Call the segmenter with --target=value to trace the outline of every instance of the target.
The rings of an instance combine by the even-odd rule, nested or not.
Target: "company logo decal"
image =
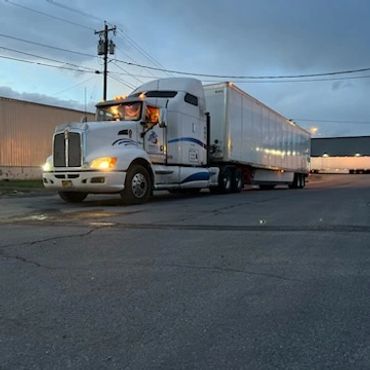
[[[158,135],[153,131],[152,130],[148,137],[148,141],[152,143],[153,144],[157,144],[158,142]]]

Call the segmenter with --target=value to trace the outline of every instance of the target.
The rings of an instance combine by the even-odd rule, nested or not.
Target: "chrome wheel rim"
[[[241,177],[238,177],[237,180],[237,188],[240,189],[242,188],[242,181]]]
[[[132,191],[135,197],[138,198],[143,198],[145,195],[147,191],[148,187],[148,183],[146,177],[141,173],[137,173],[133,176],[131,184]]]
[[[223,180],[225,181],[223,181],[224,183],[224,188],[225,190],[229,190],[231,186],[231,179],[227,176],[225,176]]]

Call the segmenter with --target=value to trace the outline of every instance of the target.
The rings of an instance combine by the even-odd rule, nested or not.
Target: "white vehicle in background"
[[[64,124],[56,128],[53,139],[53,153],[44,165],[43,180],[45,187],[57,190],[62,199],[68,202],[79,202],[84,200],[89,193],[120,193],[126,203],[141,203],[147,201],[153,190],[168,190],[172,192],[197,192],[204,188],[221,193],[241,192],[245,184],[256,184],[266,189],[282,184],[295,188],[303,188],[309,170],[310,146],[310,134],[230,83],[202,86],[200,81],[190,78],[167,78],[149,82],[139,87],[128,96],[97,104],[96,122]]]

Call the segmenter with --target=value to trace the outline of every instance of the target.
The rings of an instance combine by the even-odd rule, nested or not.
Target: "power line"
[[[129,89],[133,89],[136,88],[132,85],[126,82],[125,82],[118,78],[115,78],[110,75],[107,76],[114,81],[119,83],[125,86],[131,88]]]
[[[290,82],[283,80],[291,79],[306,78],[316,76],[334,76],[338,75],[358,73],[366,71],[370,71],[370,67],[366,68],[330,72],[311,74],[287,75],[254,76],[223,75],[207,74],[182,71],[154,67],[127,61],[115,58],[111,58],[110,60],[132,66],[134,66],[150,70],[160,71],[189,76],[206,77],[237,80],[238,83],[246,83],[243,81],[247,79],[254,80],[282,80],[282,82]],[[88,57],[99,58],[98,56],[92,54],[71,50],[50,45],[9,35],[0,33],[0,37],[6,38],[47,48]],[[308,82],[325,81],[322,79],[296,80],[302,82]],[[356,76],[349,78],[356,79],[369,78],[369,76]],[[341,79],[349,79],[347,76]]]
[[[27,11],[31,12],[48,17],[57,20],[74,25],[91,31],[95,30],[92,28],[76,22],[71,21],[67,19],[52,15],[52,14],[40,11],[33,8],[16,3],[10,0],[3,0],[7,3],[13,6],[15,6],[23,9]]]
[[[75,72],[86,73],[90,73],[99,74],[102,72],[98,71],[90,70],[74,68],[73,67],[59,66],[51,64],[40,62],[23,59],[8,56],[0,55],[0,58],[5,59],[21,62],[32,64],[49,67],[66,70],[77,71]]]
[[[125,72],[125,74],[138,81],[139,83],[143,83],[143,81],[138,78],[138,77],[133,74],[132,74],[120,66],[115,62],[113,61],[112,63],[118,68],[123,71]],[[119,73],[118,71],[117,73]]]
[[[363,79],[370,78],[370,75],[364,75],[362,76],[358,76],[338,77],[321,79],[281,80],[256,80],[248,81],[242,80],[232,81],[240,84],[249,83],[295,83],[318,82],[322,82],[326,81],[330,82],[340,80]],[[0,37],[8,38],[27,43],[61,51],[81,55],[101,59],[95,55],[78,52],[78,51],[61,48],[50,45],[37,42],[20,38],[14,36],[2,34],[0,32]],[[1,47],[1,48],[26,55],[27,55],[64,64],[70,65],[76,67],[80,70],[81,66],[71,63],[41,56],[30,53],[22,52],[11,48]],[[126,70],[123,70],[127,73],[114,72],[123,75],[127,75],[136,78],[140,77],[145,78],[159,78],[162,76],[158,76],[152,75],[153,76],[131,73]],[[123,63],[127,65],[153,69],[153,67],[145,66],[139,64],[112,58],[111,61],[115,62],[119,62]],[[204,83],[218,83],[223,81],[207,80],[202,79]],[[191,73],[187,73],[187,74],[192,76]],[[88,68],[87,66],[82,68]],[[117,67],[119,66],[115,63]]]
[[[362,121],[344,120],[327,120],[313,119],[309,119],[293,118],[294,121],[301,122],[321,123],[334,123],[339,124],[337,123],[344,124],[370,124],[370,121]]]
[[[326,82],[324,81],[330,82],[344,80],[365,79],[370,78],[370,75],[365,75],[363,76],[355,76],[343,77],[320,79],[313,79],[291,80],[272,80],[274,81],[268,80],[255,80],[249,81],[241,80],[237,81],[233,80],[232,83],[243,84],[268,84],[293,83]],[[144,78],[163,78],[163,76],[155,75],[149,75],[133,73],[132,75],[137,77]],[[202,79],[201,81],[206,84],[213,84],[224,83],[226,80],[216,80]],[[132,73],[128,73],[114,72],[121,75],[129,75]]]
[[[233,80],[232,82],[240,84],[257,84],[270,83],[268,84],[275,83],[299,83],[316,82],[335,81],[346,80],[365,79],[370,78],[370,75],[363,75],[361,76],[355,76],[341,77],[327,78],[309,79],[305,79],[297,80],[293,79],[289,80],[253,80],[249,81],[243,80],[235,81]],[[218,81],[213,81],[213,83],[216,83],[220,81]]]
[[[118,37],[126,41],[127,41],[147,59],[152,63],[155,65],[159,66],[161,68],[165,69],[165,67],[144,49],[134,40],[120,28],[124,28],[120,25],[120,27],[117,27],[119,33],[122,33],[122,36],[118,35]],[[45,0],[50,4],[67,10],[101,22],[105,21],[104,20],[93,15],[73,7],[62,4],[61,3],[54,0]]]
[[[118,53],[122,54],[125,57],[123,58],[127,58],[131,61],[135,63],[138,63],[138,61],[131,56],[126,52],[125,52],[117,46]],[[155,73],[155,71],[150,71],[149,69],[148,73],[151,75],[146,78],[160,78],[164,76],[157,77]],[[135,76],[138,77],[144,77],[136,73]],[[140,69],[141,73],[143,70],[141,67]],[[118,36],[120,39],[119,33]],[[136,66],[135,68],[137,68]]]
[[[52,5],[65,9],[69,11],[77,13],[84,16],[87,16],[101,22],[101,19],[93,15],[77,9],[58,2],[53,0],[45,0]]]
[[[65,92],[73,89],[79,86],[91,81],[91,80],[96,77],[94,76],[89,77],[89,78],[72,85],[68,87],[53,93],[52,93],[48,95],[54,96],[59,95]]]
[[[79,69],[83,68],[89,71],[96,71],[89,67],[86,67],[71,63],[54,59],[53,58],[45,57],[38,55],[26,52],[21,51],[14,49],[1,46],[0,45],[0,49],[6,50],[9,51],[16,53],[34,57],[37,58],[55,62],[67,65],[78,68]]]
[[[133,65],[147,69],[177,74],[190,76],[207,77],[225,79],[240,80],[249,79],[253,80],[282,79],[294,79],[299,78],[320,77],[338,75],[357,73],[368,71],[370,71],[370,67],[365,68],[348,70],[329,72],[309,74],[287,75],[267,75],[263,76],[233,75],[226,75],[210,74],[202,73],[190,72],[168,69],[153,67],[117,59],[113,60],[129,65]]]
[[[18,41],[42,47],[56,50],[70,53],[78,55],[91,57],[95,58],[99,58],[99,57],[95,55],[67,49],[54,46],[34,41],[21,38],[14,36],[1,33],[0,32],[0,37],[1,37]]]
[[[118,27],[118,37],[125,41],[126,41],[148,60],[154,65],[158,66],[160,68],[165,69],[165,67],[152,56],[147,52],[134,40],[127,34],[123,32],[123,30]],[[169,74],[169,71],[164,73]],[[119,35],[122,34],[122,36]]]

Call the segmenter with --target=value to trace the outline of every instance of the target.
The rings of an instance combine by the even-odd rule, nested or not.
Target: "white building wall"
[[[334,173],[348,173],[351,171],[361,170],[366,171],[370,171],[370,156],[363,156],[357,157],[353,156],[351,157],[311,157],[311,172]]]

